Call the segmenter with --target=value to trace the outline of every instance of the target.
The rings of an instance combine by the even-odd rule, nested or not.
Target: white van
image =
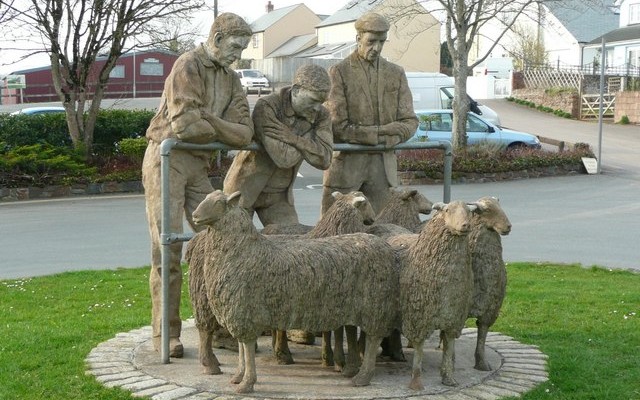
[[[513,65],[513,59],[509,57],[491,57],[493,58],[488,58],[482,63],[477,66],[473,68],[473,76],[492,76],[498,79],[508,79],[510,78],[514,68]]]
[[[455,84],[454,78],[441,73],[413,72],[406,72],[409,87],[413,97],[413,105],[415,110],[422,109],[452,109]],[[477,102],[469,97],[470,101],[470,110],[484,119],[498,126],[502,126],[497,113],[490,108]]]

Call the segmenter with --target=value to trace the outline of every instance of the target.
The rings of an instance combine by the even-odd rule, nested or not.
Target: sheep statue
[[[239,192],[228,196],[216,190],[204,199],[192,214],[195,225],[207,225],[204,247],[204,282],[206,286],[208,303],[215,317],[239,342],[239,359],[237,372],[230,382],[239,384],[236,393],[252,393],[256,382],[255,343],[262,330],[274,328],[283,330],[293,328],[315,331],[329,331],[344,325],[360,326],[367,334],[367,348],[362,366],[351,382],[357,386],[369,385],[374,373],[376,353],[381,339],[389,333],[393,325],[399,290],[395,252],[385,241],[372,235],[361,233],[324,238],[289,241],[270,240],[256,230],[247,212],[238,206]]]
[[[415,232],[421,228],[422,222],[420,218],[420,214],[430,215],[433,204],[429,199],[414,189],[390,189],[392,193],[391,197],[376,217],[375,224],[394,224]]]
[[[491,368],[485,358],[485,343],[488,331],[497,319],[506,291],[507,275],[502,253],[501,235],[508,235],[511,230],[511,223],[495,197],[483,197],[476,201],[477,209],[472,218],[469,236],[469,241],[474,279],[473,302],[468,317],[476,318],[477,332],[477,339],[475,351],[475,369],[490,372]]]
[[[203,251],[206,232],[198,232],[187,244],[185,255],[185,260],[189,265],[189,291],[194,312],[196,326],[204,333],[209,332],[200,338],[200,358],[204,374],[215,374],[219,373],[211,347],[214,340],[217,347],[238,350],[237,340],[233,339],[227,330],[218,324],[209,308],[203,276],[204,262]],[[263,229],[262,233],[269,232],[269,240],[294,240],[309,237],[333,236],[339,234],[355,233],[364,231],[366,226],[373,223],[375,214],[371,205],[361,191],[353,191],[347,194],[333,192],[334,203],[320,220],[316,226],[311,226],[311,230],[304,234],[289,233],[303,231],[306,225],[280,225],[276,224],[268,225],[269,229]],[[286,331],[276,331],[273,336],[273,347],[274,355],[279,364],[290,364],[294,363],[287,341]],[[333,365],[333,352],[330,346],[330,332],[327,339],[323,339],[322,357],[324,366]],[[355,367],[355,373],[361,361],[357,357],[349,363]],[[344,367],[344,352],[339,352],[340,360],[340,366]]]
[[[296,240],[302,238],[318,238],[353,233],[364,232],[367,226],[374,222],[375,214],[369,201],[359,190],[344,194],[337,191],[332,194],[335,200],[333,204],[321,218],[313,229],[303,236],[288,236],[290,231],[296,232],[295,225],[293,231],[289,225],[270,225],[268,229],[263,230],[263,234],[267,231],[270,235],[279,234],[278,236],[270,236],[269,238],[275,240]],[[346,364],[343,348],[342,327],[336,331],[336,358],[336,369],[342,371],[348,376],[356,375],[360,360],[356,351],[350,352],[351,357]],[[276,331],[274,341],[274,352],[279,364],[290,364],[294,362],[288,346],[286,331]],[[334,353],[331,348],[331,332],[323,332],[322,349],[322,361],[324,366],[334,365]],[[345,364],[350,365],[346,369]]]
[[[443,384],[450,386],[458,385],[453,376],[455,351],[454,341],[461,333],[468,315],[472,299],[474,282],[467,234],[471,226],[471,215],[477,206],[468,205],[461,201],[454,201],[448,204],[438,203],[433,205],[433,209],[438,211],[426,224],[413,243],[408,248],[400,273],[400,306],[402,318],[402,332],[415,348],[412,366],[412,376],[409,388],[420,391],[424,388],[421,377],[424,341],[437,329],[442,330],[443,350],[440,372]]]

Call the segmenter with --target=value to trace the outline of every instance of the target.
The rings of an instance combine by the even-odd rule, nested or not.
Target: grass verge
[[[640,399],[640,278],[640,274],[596,268],[548,264],[514,263],[508,266],[508,293],[499,318],[492,330],[507,334],[524,343],[538,345],[549,357],[548,363],[550,380],[522,397],[526,399]],[[129,393],[118,389],[107,389],[85,373],[84,359],[92,348],[116,334],[149,324],[148,268],[74,272],[45,277],[0,281],[0,399],[134,399]],[[182,305],[183,319],[192,315],[185,289]]]

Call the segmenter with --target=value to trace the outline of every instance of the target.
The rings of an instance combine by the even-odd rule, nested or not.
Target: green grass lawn
[[[548,356],[549,381],[523,396],[524,399],[640,399],[640,274],[596,268],[528,263],[515,263],[508,266],[508,291],[501,316],[492,329],[506,334],[523,343],[538,345]],[[74,272],[39,278],[0,281],[0,399],[134,399],[128,392],[117,389],[107,389],[86,374],[84,359],[92,348],[116,334],[150,324],[150,303],[148,291],[148,268]],[[192,316],[185,286],[182,314],[185,319]]]

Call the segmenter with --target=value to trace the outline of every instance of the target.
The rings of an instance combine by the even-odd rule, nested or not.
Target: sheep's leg
[[[219,367],[220,364],[212,349],[212,341],[213,335],[211,331],[198,327],[199,339],[199,359],[202,366],[202,374],[213,375],[221,374],[222,372]]]
[[[424,354],[423,353],[424,339],[422,340],[410,340],[414,348],[414,352],[412,366],[411,380],[409,384],[409,388],[413,390],[423,390],[424,388],[421,377],[422,375],[422,363]]]
[[[242,382],[245,372],[245,348],[242,342],[238,342],[238,364],[235,375],[231,378],[231,383],[238,384]]]
[[[449,332],[445,332],[443,336],[443,351],[442,360],[440,368],[440,373],[442,380],[442,384],[449,386],[455,386],[459,385],[453,376],[455,359],[455,335]]]
[[[365,386],[369,385],[375,371],[375,366],[377,351],[381,341],[381,338],[376,336],[367,335],[366,338],[365,353],[363,363],[357,375],[352,380],[354,386]]]
[[[356,375],[360,366],[361,360],[358,349],[357,328],[356,326],[345,326],[345,328],[347,339],[347,345],[348,351],[345,366],[342,371],[342,374],[347,377],[352,377]]]
[[[381,356],[388,357],[392,361],[406,361],[402,348],[401,334],[399,330],[393,329],[392,333],[387,337],[383,339],[381,344],[382,348]]]
[[[243,349],[244,361],[245,366],[244,375],[240,384],[236,390],[236,393],[250,393],[254,392],[254,385],[257,380],[255,357],[256,339],[240,343]]]
[[[274,330],[275,338],[275,344],[273,350],[278,364],[285,365],[294,364],[294,361],[288,345],[288,341],[286,331],[282,330]]]
[[[332,334],[331,331],[323,331],[322,334],[322,366],[326,367],[334,365],[334,356],[333,351],[331,347],[331,338]]]
[[[485,345],[486,339],[488,332],[489,326],[479,320],[476,321],[478,330],[477,331],[477,338],[475,352],[475,364],[474,368],[478,370],[485,371],[491,371],[491,367],[485,357]]]
[[[334,345],[334,370],[341,373],[345,366],[344,341],[344,327],[341,327],[334,331],[335,338]]]

